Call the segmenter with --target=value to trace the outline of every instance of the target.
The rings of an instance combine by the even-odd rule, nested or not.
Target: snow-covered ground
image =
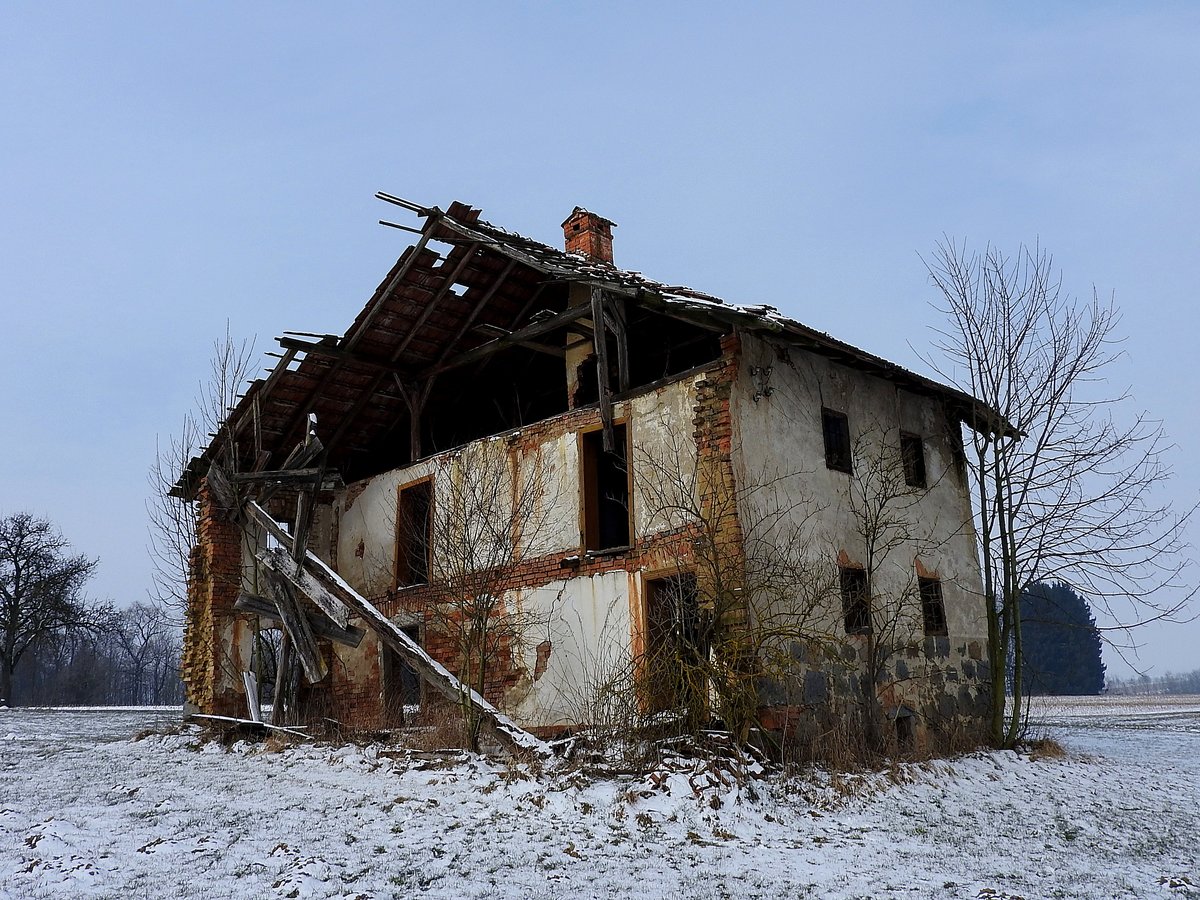
[[[569,772],[535,777],[526,769],[464,757],[447,764],[380,754],[377,748],[297,746],[280,752],[244,743],[228,751],[187,734],[130,741],[130,734],[173,719],[171,711],[0,710],[0,897],[333,897],[556,898],[560,897],[835,898],[1200,897],[1200,696],[1161,702],[1129,698],[1056,701],[1034,709],[1041,730],[1068,746],[1068,759],[1036,758],[1009,753],[979,754],[856,778],[752,779],[740,784],[723,774],[668,765],[653,779],[593,780]]]

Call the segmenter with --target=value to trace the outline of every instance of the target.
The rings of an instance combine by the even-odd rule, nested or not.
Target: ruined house
[[[289,708],[293,720],[322,717],[365,728],[419,721],[435,700],[478,685],[476,701],[507,734],[552,733],[610,715],[653,717],[690,704],[719,719],[735,698],[754,721],[785,734],[853,717],[903,743],[974,732],[987,712],[986,624],[963,457],[962,427],[988,428],[986,412],[971,397],[789,319],[770,306],[736,306],[698,291],[656,282],[613,264],[612,221],[577,207],[564,223],[565,250],[486,224],[479,211],[457,201],[443,211],[380,195],[418,217],[415,237],[343,335],[286,335],[275,368],[251,385],[209,446],[185,471],[177,492],[198,504],[198,541],[192,560],[183,674],[190,706],[205,713],[246,717],[256,682],[286,680],[261,670],[254,634],[282,627],[299,677]],[[483,639],[463,625],[480,610],[492,627]],[[484,670],[463,663],[471,651],[486,657]],[[699,684],[676,676],[690,665],[701,672]],[[741,678],[736,691],[714,682]]]

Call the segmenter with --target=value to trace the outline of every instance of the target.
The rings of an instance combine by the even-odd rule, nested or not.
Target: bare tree
[[[1143,415],[1125,414],[1126,393],[1108,393],[1102,383],[1118,356],[1118,312],[1111,300],[1078,301],[1064,293],[1050,255],[1038,246],[1020,248],[1012,258],[989,246],[979,255],[947,241],[939,245],[926,265],[946,317],[938,347],[949,361],[940,374],[980,400],[968,461],[972,485],[988,615],[989,659],[993,675],[991,739],[999,746],[1011,746],[1022,734],[1022,652],[1020,596],[1027,587],[1041,580],[1064,580],[1087,592],[1111,619],[1125,626],[1178,614],[1192,594],[1183,583],[1184,526],[1195,508],[1177,516],[1158,491],[1171,472],[1164,459],[1167,446],[1161,425]],[[1005,672],[1011,659],[1013,702],[1006,712]]]
[[[0,704],[13,704],[12,688],[14,670],[28,651],[37,644],[54,636],[104,628],[109,624],[111,605],[91,603],[83,597],[82,590],[98,563],[84,555],[69,555],[70,545],[50,522],[27,513],[18,513],[0,519]]]
[[[155,605],[140,602],[120,611],[111,633],[111,638],[122,664],[124,688],[128,693],[128,702],[136,704],[160,704],[166,699],[171,681],[172,670],[178,670],[179,640],[163,609]]]
[[[238,454],[229,413],[235,406],[252,369],[254,357],[253,341],[236,341],[231,337],[227,323],[225,337],[214,341],[208,376],[200,382],[193,409],[184,415],[180,433],[157,443],[155,457],[148,474],[151,490],[146,506],[149,522],[149,551],[153,565],[149,598],[169,613],[177,625],[187,605],[187,583],[189,559],[196,540],[196,511],[194,505],[176,496],[175,489],[191,460],[213,439],[213,446],[220,448],[219,462],[230,472],[236,471]]]

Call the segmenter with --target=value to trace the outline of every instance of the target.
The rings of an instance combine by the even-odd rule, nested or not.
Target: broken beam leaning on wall
[[[298,569],[293,563],[293,558],[285,549],[266,549],[256,555],[264,567],[285,577],[293,586],[307,597],[340,629],[346,629],[348,625],[348,610],[343,600],[328,590],[302,565]]]
[[[302,586],[294,585],[294,573],[298,567],[288,561],[289,565],[277,566],[263,564],[269,596],[275,607],[275,618],[283,625],[284,631],[300,660],[306,679],[311,683],[319,682],[327,676],[328,670],[316,641],[313,624],[297,596],[297,590],[303,596],[309,596]],[[245,530],[248,523],[245,512],[230,476],[215,462],[209,469],[208,483],[217,503]],[[323,603],[316,604],[338,629],[344,629],[348,621],[348,611],[335,601],[322,596]],[[320,451],[319,441],[313,438],[311,443],[297,448],[288,458],[307,465]],[[270,493],[276,485],[268,485],[264,493]]]
[[[265,567],[264,572],[267,587],[284,627],[301,662],[308,683],[318,683],[328,675],[328,670],[307,616],[298,600],[292,583],[280,572]]]
[[[330,621],[327,617],[312,615],[309,619],[309,625],[315,637],[327,639],[351,647],[358,647],[365,635],[365,630],[352,625],[343,628]],[[249,613],[274,622],[280,623],[278,611],[270,599],[242,591],[239,595],[235,604],[235,609],[241,612]]]
[[[425,651],[310,551],[306,551],[303,560],[304,570],[363,620],[365,625],[375,632],[382,643],[405,660],[431,689],[450,701],[460,703],[465,697],[479,713],[486,730],[507,750],[517,756],[549,758],[551,752],[547,744],[520,727],[479,694],[465,685]],[[286,547],[291,543],[291,537],[261,506],[251,500],[244,505],[248,514]]]

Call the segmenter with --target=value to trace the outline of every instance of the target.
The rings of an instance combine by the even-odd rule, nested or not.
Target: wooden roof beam
[[[403,377],[406,373],[392,362],[362,355],[337,344],[320,342],[311,342],[288,337],[278,337],[277,342],[286,350],[295,350],[306,354],[324,356],[367,368],[389,372],[396,372]]]
[[[517,341],[516,345],[554,356],[565,357],[565,348],[532,341]],[[512,332],[499,326],[487,324],[475,326],[475,331],[481,332],[494,337],[510,337]]]
[[[562,312],[493,340],[432,367],[419,374],[417,378],[421,380],[483,359],[505,348],[528,341],[566,326],[580,318],[592,315],[590,306],[569,307]]]

